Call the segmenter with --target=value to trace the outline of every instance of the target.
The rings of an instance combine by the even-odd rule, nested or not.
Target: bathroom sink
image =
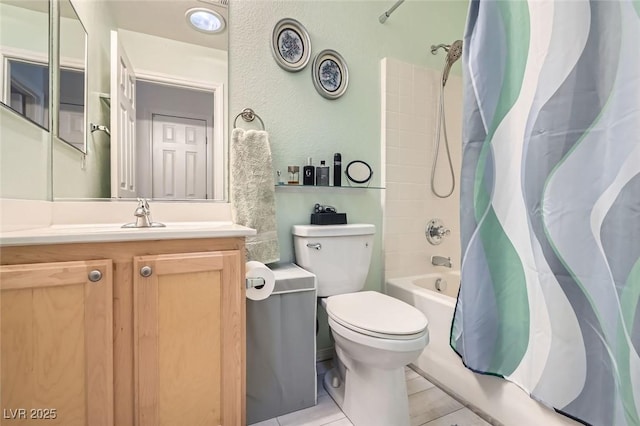
[[[37,244],[105,242],[168,239],[203,238],[242,237],[257,234],[254,229],[235,224],[230,221],[196,221],[192,222],[164,222],[165,227],[127,228],[122,228],[122,223],[76,224],[59,224],[46,227],[0,233],[0,246],[7,245],[22,245]]]
[[[168,231],[193,231],[217,228],[233,225],[233,222],[223,221],[200,221],[196,222],[164,222],[164,227],[153,226],[151,227],[122,227],[122,224],[118,223],[83,224],[73,225],[53,225],[42,230],[46,233],[56,234],[79,233],[109,233],[138,232],[153,231],[157,232]]]
[[[123,227],[121,228],[163,228],[167,226],[164,223],[156,222],[151,223],[149,226],[139,226],[135,223],[131,222],[121,226]]]

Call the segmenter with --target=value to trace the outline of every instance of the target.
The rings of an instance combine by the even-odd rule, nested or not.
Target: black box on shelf
[[[347,224],[347,217],[346,213],[338,213],[330,212],[328,213],[312,213],[310,223],[313,225],[326,225]]]

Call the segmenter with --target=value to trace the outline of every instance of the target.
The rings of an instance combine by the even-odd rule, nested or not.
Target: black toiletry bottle
[[[303,167],[303,185],[314,185],[315,181],[315,169],[313,165],[312,164],[312,158],[308,156],[307,163],[308,164]]]
[[[324,160],[322,160],[320,166],[316,167],[316,185],[319,186],[329,186],[329,166],[326,166]]]
[[[341,154],[339,153],[335,153],[334,156],[333,182],[333,186],[341,186]]]

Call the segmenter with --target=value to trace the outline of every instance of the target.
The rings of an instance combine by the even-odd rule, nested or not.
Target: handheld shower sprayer
[[[435,45],[431,45],[431,54],[437,54],[437,50],[441,48],[447,52],[447,55],[445,61],[445,66],[443,70],[442,77],[442,85],[445,85],[449,75],[450,70],[453,64],[461,57],[463,44],[462,40],[456,40],[450,45],[443,44]]]
[[[447,54],[445,67],[443,71],[442,81],[442,85],[444,86],[448,78],[451,67],[462,55],[462,44],[463,44],[462,40],[455,40],[450,46]]]
[[[451,67],[461,57],[463,44],[462,40],[456,40],[451,45],[441,44],[431,46],[431,53],[435,55],[440,47],[447,52],[445,63],[442,73],[442,82],[440,89],[438,112],[434,142],[434,154],[431,172],[431,189],[433,194],[440,198],[446,198],[453,194],[455,187],[455,175],[451,158],[446,128],[446,124],[444,106],[444,88],[447,81]],[[435,174],[439,151],[441,129],[444,135],[446,152],[449,165],[449,169],[451,177],[451,185],[449,191],[445,193],[440,193],[436,190],[435,183]]]

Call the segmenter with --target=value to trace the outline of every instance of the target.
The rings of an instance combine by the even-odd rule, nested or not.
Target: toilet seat
[[[417,335],[404,339],[375,337],[367,334],[360,333],[350,328],[344,326],[329,317],[328,322],[332,332],[337,334],[352,342],[354,342],[370,348],[374,348],[391,352],[409,352],[422,349],[429,343],[429,335],[427,329]]]
[[[390,334],[380,333],[360,328],[351,324],[348,324],[334,317],[329,316],[334,322],[357,333],[372,337],[377,338],[392,340],[410,340],[418,338],[424,335],[426,331],[426,327],[423,331],[417,333],[411,334]]]
[[[377,338],[392,340],[412,340],[426,335],[428,322],[423,313],[414,307],[399,300],[377,292],[366,291],[332,296],[324,302],[329,318],[343,327],[360,334]]]

